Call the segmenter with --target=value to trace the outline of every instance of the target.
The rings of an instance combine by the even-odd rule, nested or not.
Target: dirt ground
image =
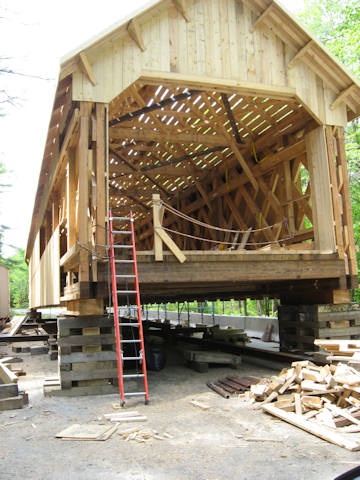
[[[156,429],[160,434],[167,432],[174,438],[163,440],[151,439],[145,443],[125,442],[119,434],[132,424],[123,425],[108,441],[66,441],[55,438],[55,434],[73,423],[99,423],[98,419],[102,414],[113,412],[112,403],[119,401],[116,395],[85,397],[43,397],[42,385],[44,378],[57,375],[57,362],[49,360],[48,355],[31,356],[27,354],[20,354],[24,362],[16,365],[28,373],[19,380],[19,387],[29,393],[29,406],[22,409],[0,412],[0,444],[1,460],[0,479],[42,479],[81,480],[85,479],[164,480],[222,480],[229,479],[250,480],[260,479],[327,480],[332,479],[360,463],[359,452],[350,452],[326,442],[272,417],[235,398],[225,399],[206,388],[206,382],[234,372],[229,368],[211,368],[208,373],[198,373],[184,367],[181,357],[173,351],[165,369],[160,372],[149,372],[151,402],[147,407],[138,399],[129,399],[125,408],[134,409],[148,416],[148,421],[143,424],[136,423],[136,427]],[[242,375],[267,376],[279,373],[243,362],[238,374]],[[212,408],[205,411],[190,404],[193,399],[206,403]]]

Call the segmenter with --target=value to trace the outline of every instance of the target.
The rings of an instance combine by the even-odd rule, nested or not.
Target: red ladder
[[[129,217],[113,217],[110,210],[109,222],[110,259],[111,265],[112,289],[112,294],[114,313],[114,320],[116,347],[118,379],[119,392],[120,396],[120,405],[125,406],[125,397],[138,396],[145,395],[145,404],[149,404],[149,398],[144,344],[138,275],[135,243],[134,220],[131,210]],[[119,322],[119,315],[118,296],[126,296],[129,307],[129,295],[136,295],[137,315],[137,322]],[[136,378],[143,378],[143,391],[129,392],[125,392],[124,385],[124,379],[133,379]],[[124,374],[125,361],[135,361],[141,363],[142,373],[130,374]],[[139,344],[139,353],[128,357],[124,356],[122,346],[127,343]],[[116,269],[116,264],[124,265],[129,264],[133,264],[133,274],[117,274]],[[133,339],[127,340],[121,338],[120,327],[128,327],[132,329],[133,333]],[[131,244],[118,244],[114,243],[114,235],[131,236]],[[120,249],[120,251],[132,251],[132,257],[127,259],[119,258],[115,258],[115,249]],[[134,282],[134,289],[130,290],[127,288],[123,290],[118,290],[118,280],[125,281],[126,288],[129,280]],[[122,228],[121,222],[130,223],[130,231]],[[120,225],[117,230],[113,230],[113,222],[118,222]],[[136,339],[134,333],[136,330],[138,333]]]

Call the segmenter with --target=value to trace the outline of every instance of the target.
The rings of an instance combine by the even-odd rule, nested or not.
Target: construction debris
[[[211,409],[211,406],[200,402],[195,400],[193,400],[189,402],[192,404],[192,405],[202,409],[203,410],[207,410]]]
[[[114,412],[109,414],[105,414],[104,413],[103,418],[111,422],[121,423],[138,422],[142,422],[147,421],[147,417],[143,415],[139,414],[139,412],[135,411],[124,411],[122,412],[117,412],[119,413]]]
[[[110,438],[117,429],[118,427],[118,423],[114,426],[109,426],[89,424],[79,425],[81,424],[72,424],[60,432],[55,435],[56,438],[60,438],[64,440],[100,441],[104,441]]]
[[[315,344],[331,354],[325,358],[329,363],[338,362],[344,362],[357,369],[360,370],[360,340],[315,340]]]
[[[123,440],[128,441],[133,441],[139,443],[146,443],[149,439],[163,440],[175,438],[167,432],[161,434],[155,430],[151,429],[146,430],[142,430],[134,428],[135,429],[130,429],[119,433]]]
[[[292,362],[291,368],[282,370],[279,375],[264,379],[257,384],[250,387],[252,397],[259,403],[254,408],[262,408],[267,412],[312,434],[352,451],[360,450],[360,442],[345,438],[341,434],[348,431],[342,428],[351,425],[357,427],[350,429],[351,433],[360,432],[360,372],[345,364],[318,366],[309,361]]]

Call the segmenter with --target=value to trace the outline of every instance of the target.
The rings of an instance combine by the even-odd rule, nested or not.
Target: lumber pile
[[[222,342],[229,343],[235,346],[240,346],[238,347],[244,346],[251,341],[251,340],[243,329],[234,329],[230,327],[226,328],[222,328],[218,325],[209,328],[202,338],[206,339],[210,339],[217,342]]]
[[[292,362],[291,368],[282,370],[279,375],[264,379],[257,384],[250,387],[252,396],[258,403],[254,408],[262,408],[269,413],[300,428],[328,441],[353,451],[360,450],[360,442],[345,438],[343,433],[360,433],[360,372],[345,364],[318,366],[309,361]]]
[[[328,352],[329,356],[326,357],[327,361],[331,363],[336,362],[341,362],[346,363],[356,369],[360,371],[360,340],[321,340],[315,340],[315,344]]]

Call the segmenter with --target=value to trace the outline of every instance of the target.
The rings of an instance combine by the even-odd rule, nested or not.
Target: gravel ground
[[[102,414],[113,412],[112,403],[119,401],[116,395],[85,397],[43,397],[42,386],[44,378],[57,375],[57,362],[49,360],[47,355],[34,356],[20,354],[24,361],[21,366],[28,374],[20,378],[19,387],[29,393],[29,406],[22,409],[0,412],[1,480],[28,479],[81,480],[85,479],[164,480],[224,480],[228,479],[249,480],[267,479],[282,480],[330,480],[360,463],[360,452],[350,452],[330,444],[270,416],[237,398],[224,399],[206,388],[206,382],[234,372],[228,368],[211,368],[208,373],[201,374],[185,368],[177,352],[173,352],[164,371],[149,373],[151,402],[147,407],[137,399],[129,400],[126,407],[147,415],[148,421],[143,424],[132,424],[145,429],[152,428],[161,433],[168,432],[174,438],[163,440],[151,439],[145,443],[125,442],[119,434],[131,425],[120,426],[118,431],[108,441],[67,441],[55,438],[55,434],[73,423],[99,423],[98,419]],[[237,373],[241,375],[268,376],[278,372],[244,363]],[[190,404],[191,399],[210,404],[211,409],[205,411]],[[249,441],[245,439],[255,437],[263,441]]]

